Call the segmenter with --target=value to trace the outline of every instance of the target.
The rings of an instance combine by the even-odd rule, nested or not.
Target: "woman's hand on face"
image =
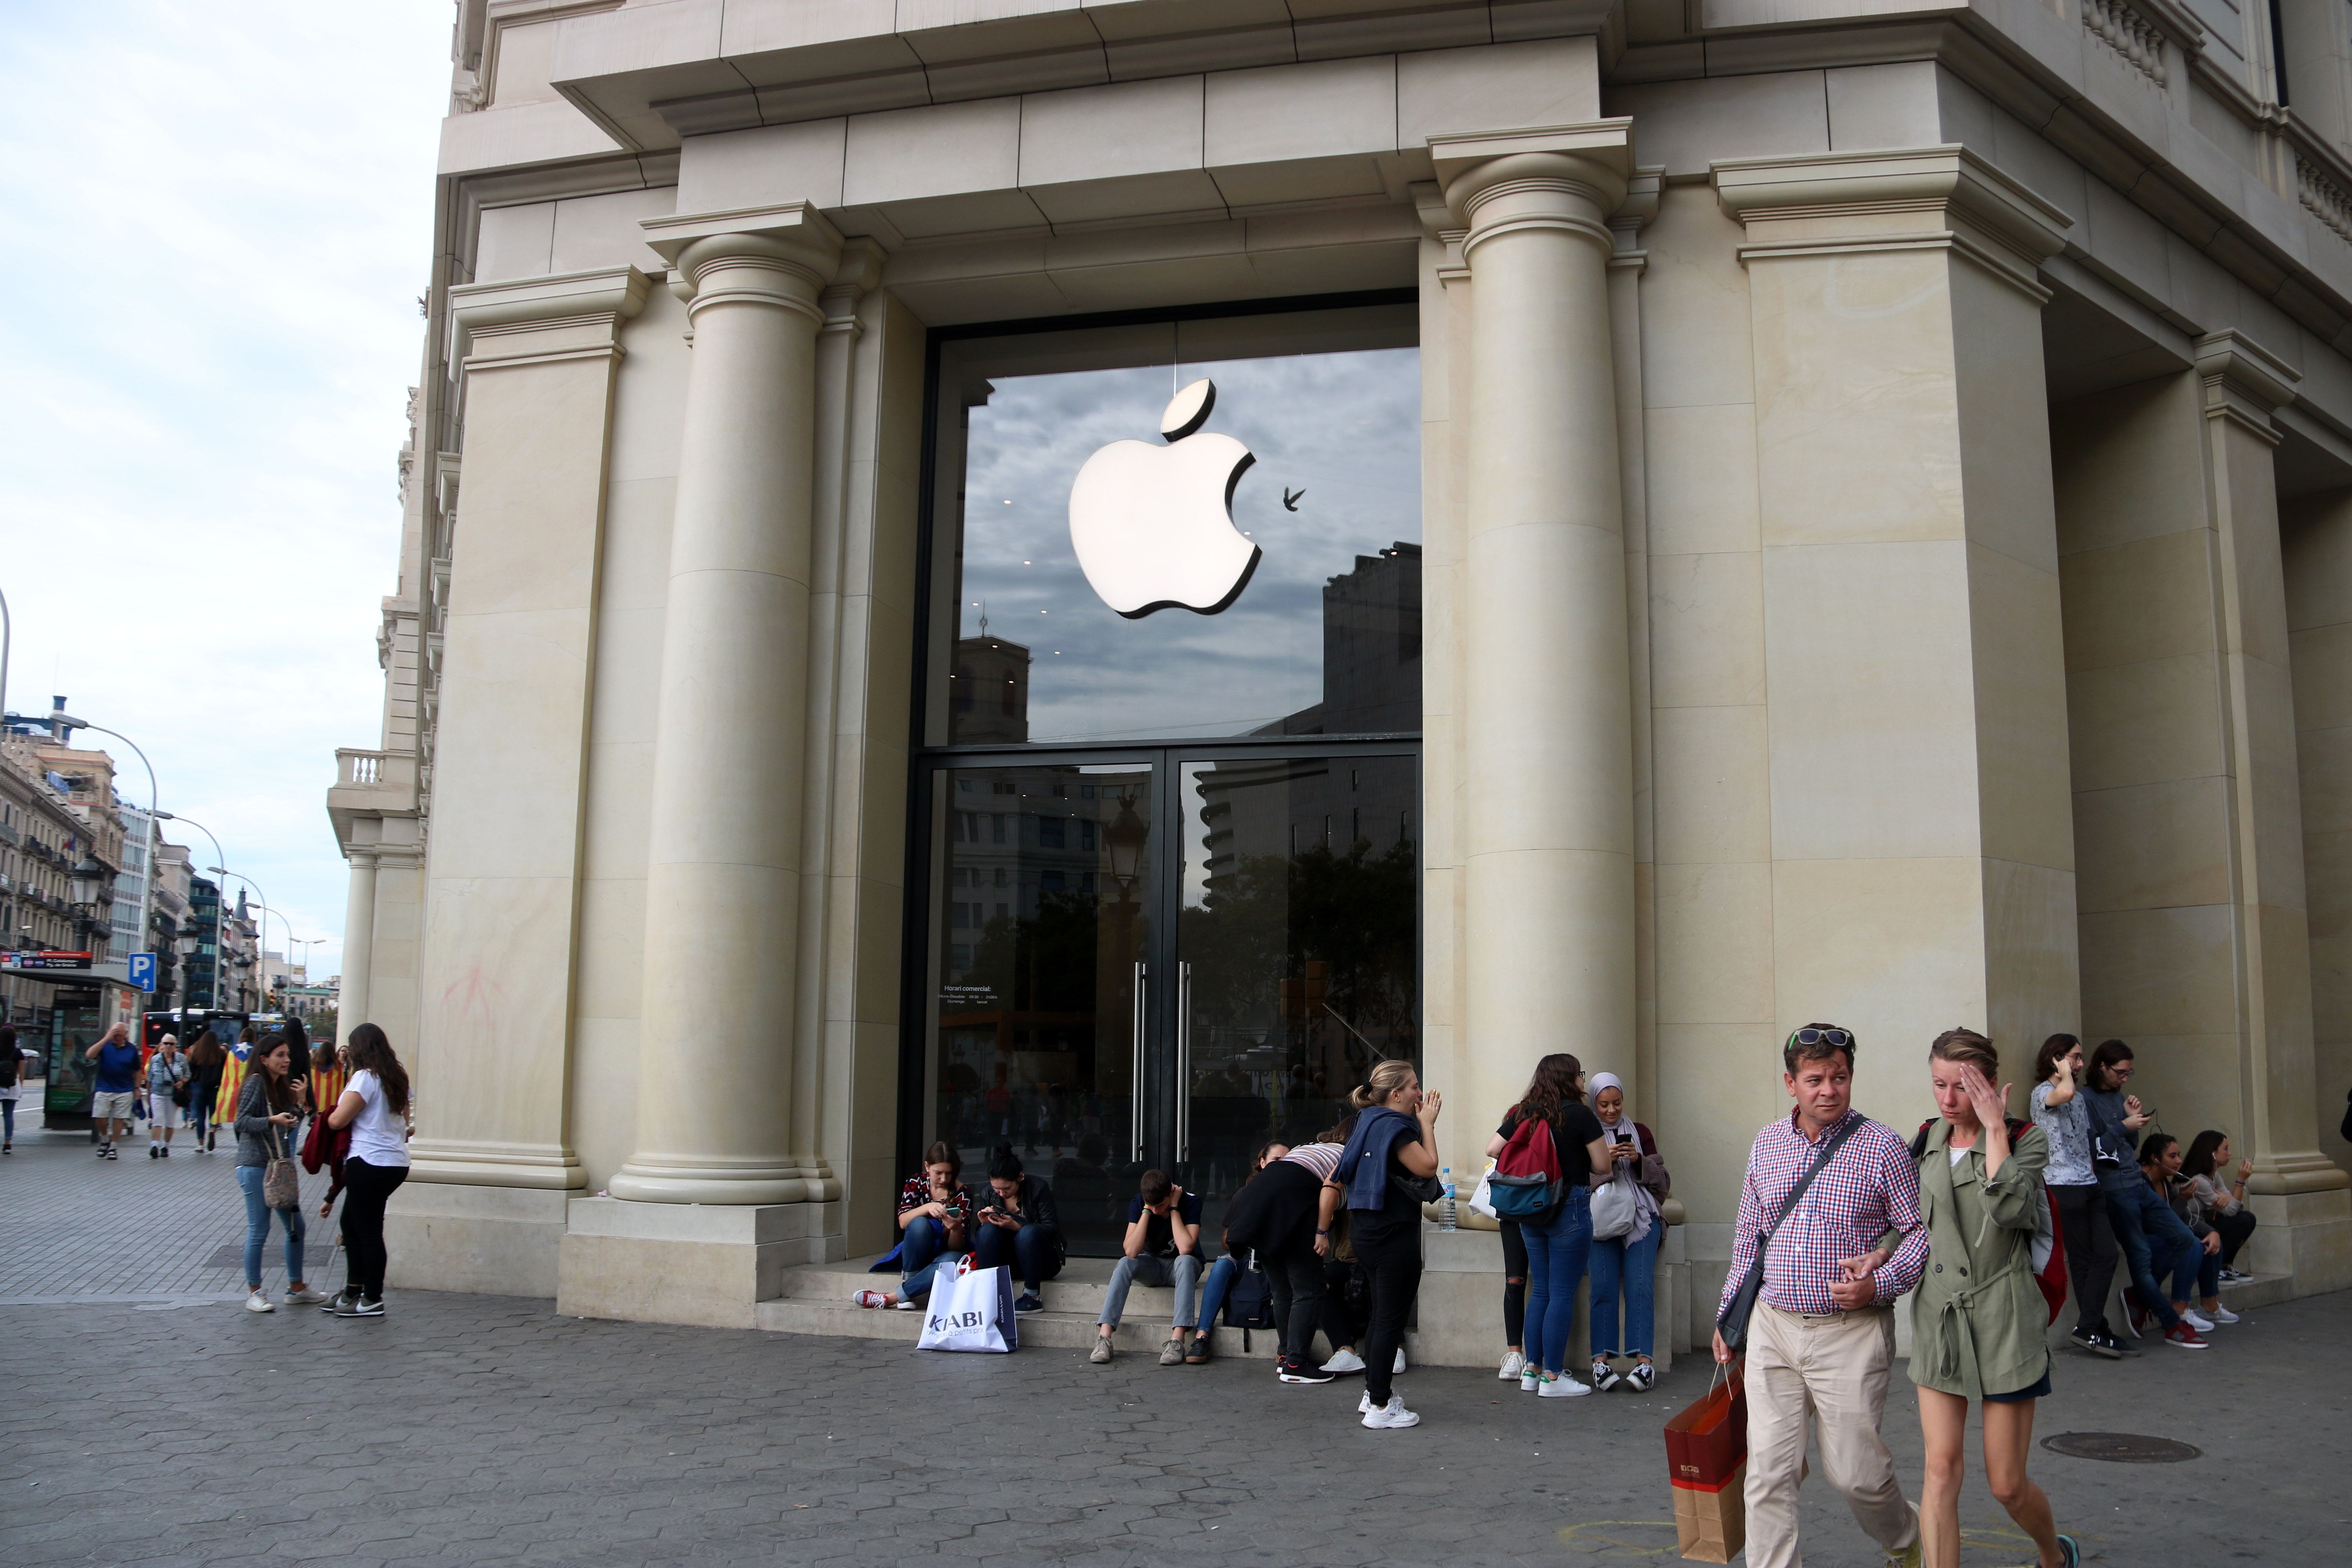
[[[1418,1119],[1427,1123],[1435,1123],[1442,1109],[1443,1100],[1441,1092],[1431,1090],[1424,1093],[1418,1113]]]
[[[2238,1166],[2237,1183],[2242,1184],[2250,1178],[2252,1169],[2251,1158],[2241,1158]]]
[[[1997,1091],[1980,1069],[1973,1064],[1964,1064],[1962,1074],[1962,1085],[1981,1126],[1987,1129],[2000,1127],[2005,1132],[2005,1111],[2010,1085],[2004,1085]]]

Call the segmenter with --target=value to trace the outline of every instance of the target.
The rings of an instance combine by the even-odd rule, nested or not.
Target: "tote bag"
[[[1013,1295],[1009,1268],[1002,1266],[983,1268],[971,1268],[969,1255],[960,1261],[954,1278],[936,1282],[930,1294],[918,1349],[959,1352],[1003,1353],[1017,1349],[1017,1321],[1013,1310]]]

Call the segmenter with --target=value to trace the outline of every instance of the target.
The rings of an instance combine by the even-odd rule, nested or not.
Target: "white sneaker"
[[[1342,1350],[1334,1353],[1328,1361],[1321,1364],[1320,1370],[1336,1374],[1354,1373],[1363,1372],[1365,1363],[1360,1355],[1350,1350]]]
[[[2218,1306],[2209,1313],[2201,1310],[2200,1315],[2209,1318],[2213,1324],[2233,1324],[2241,1321],[2241,1316],[2221,1306]]]
[[[1402,1375],[1407,1370],[1407,1360],[1404,1352],[1400,1346],[1393,1356],[1392,1375]]]
[[[2214,1321],[2207,1318],[2194,1308],[2183,1310],[2179,1315],[2181,1320],[2200,1333],[2210,1332],[2214,1327]]]
[[[1416,1426],[1421,1418],[1403,1405],[1401,1397],[1392,1394],[1386,1406],[1368,1411],[1361,1416],[1361,1425],[1371,1429],[1401,1429]]]
[[[273,1312],[276,1309],[266,1293],[260,1289],[255,1289],[249,1295],[245,1304],[245,1310],[250,1312],[260,1313]]]
[[[331,1300],[328,1296],[311,1289],[306,1288],[299,1290],[289,1290],[284,1297],[285,1303],[290,1306],[315,1305]]]
[[[1507,1351],[1502,1361],[1497,1375],[1499,1380],[1509,1381],[1521,1378],[1526,1367],[1526,1362],[1521,1351]]]
[[[1567,1398],[1586,1395],[1592,1392],[1591,1386],[1565,1373],[1543,1380],[1537,1391],[1538,1397]]]
[[[1369,1397],[1369,1392],[1360,1394],[1360,1400],[1358,1410],[1358,1415],[1367,1415],[1373,1409]]]
[[[1532,1363],[1528,1363],[1523,1370],[1520,1384],[1521,1392],[1536,1393],[1540,1385],[1541,1376],[1540,1370]]]

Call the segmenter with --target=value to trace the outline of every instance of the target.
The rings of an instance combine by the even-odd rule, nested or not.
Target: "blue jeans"
[[[1653,1215],[1648,1234],[1637,1244],[1622,1237],[1592,1241],[1590,1257],[1591,1285],[1591,1350],[1595,1358],[1619,1350],[1619,1300],[1622,1288],[1624,1321],[1623,1351],[1644,1356],[1653,1354],[1654,1332],[1654,1268],[1665,1228],[1662,1216]]]
[[[2196,1282],[2201,1247],[2186,1225],[2146,1180],[2135,1173],[2128,1184],[2102,1184],[2114,1228],[2142,1303],[2155,1315],[2168,1332],[2180,1321],[2168,1302],[2189,1300]],[[2164,1274],[2172,1276],[2172,1288],[2168,1294],[2158,1281]]]
[[[913,1220],[903,1229],[901,1259],[902,1281],[898,1295],[901,1300],[910,1300],[927,1297],[932,1287],[938,1266],[953,1255],[946,1254],[946,1230],[940,1221],[928,1216]]]
[[[269,1233],[270,1210],[264,1202],[265,1168],[260,1166],[238,1166],[236,1173],[246,1201],[247,1229],[244,1251],[244,1269],[249,1290],[261,1289],[261,1259]],[[299,1203],[294,1209],[276,1211],[284,1223],[287,1279],[290,1286],[304,1279],[303,1250],[306,1235],[304,1219]]]
[[[1521,1220],[1520,1229],[1529,1258],[1525,1332],[1528,1359],[1547,1372],[1565,1373],[1578,1285],[1584,1273],[1591,1240],[1589,1188],[1572,1185],[1548,1225]]]
[[[1120,1258],[1107,1289],[1099,1324],[1115,1328],[1120,1321],[1130,1285],[1138,1280],[1150,1287],[1173,1286],[1175,1298],[1171,1327],[1188,1329],[1195,1326],[1196,1289],[1201,1274],[1201,1259],[1197,1254],[1181,1254],[1171,1259],[1153,1255]]]
[[[1064,1263],[1064,1247],[1058,1229],[1040,1225],[1024,1225],[1014,1232],[992,1225],[981,1226],[973,1247],[979,1268],[1015,1265],[1026,1292],[1036,1295],[1043,1282],[1057,1276]]]
[[[1213,1329],[1217,1316],[1240,1267],[1239,1263],[1231,1254],[1216,1258],[1209,1269],[1202,1289],[1199,1324],[1205,1329]]]
[[[13,1142],[15,1114],[17,1101],[13,1099],[0,1100],[0,1119],[5,1119],[5,1141]]]

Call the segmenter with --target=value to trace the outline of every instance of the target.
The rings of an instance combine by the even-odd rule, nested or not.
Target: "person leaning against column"
[[[409,1175],[410,1080],[381,1026],[365,1022],[349,1035],[344,1062],[350,1073],[327,1120],[331,1131],[351,1129],[352,1138],[341,1175],[346,1190],[341,1232],[348,1260],[346,1289],[327,1305],[339,1317],[381,1317],[387,1252],[383,1238],[384,1213],[390,1198]]]
[[[2246,1184],[2253,1171],[2251,1160],[2238,1160],[2233,1182],[2224,1177],[2231,1160],[2231,1148],[2227,1134],[2214,1129],[2200,1131],[2191,1142],[2180,1170],[2189,1181],[2191,1217],[2202,1222],[2221,1237],[2219,1278],[2223,1283],[2251,1277],[2233,1267],[2236,1257],[2257,1227],[2257,1217],[2244,1204]]]
[[[2056,1532],[2049,1500],[2028,1474],[2036,1400],[2051,1394],[2051,1359],[2045,1338],[2049,1311],[2030,1268],[2038,1218],[2048,1204],[2042,1180],[2051,1147],[2041,1128],[2026,1125],[2013,1136],[2007,1120],[2008,1084],[1996,1089],[2000,1059],[1990,1039],[1972,1031],[1953,1028],[1932,1042],[1928,1068],[1939,1118],[1926,1130],[1918,1163],[1920,1205],[1930,1236],[1927,1266],[1913,1300],[1909,1373],[1916,1389],[1926,1457],[1921,1506],[1924,1568],[1958,1568],[1961,1546],[1958,1505],[1970,1399],[1981,1401],[1985,1474],[1995,1499],[2036,1546],[2041,1568],[2079,1568],[2080,1550],[2074,1538]]]
[[[1759,1238],[1813,1163],[1825,1139],[1843,1132],[1843,1141],[1773,1233],[1746,1340],[1749,1451],[1745,1492],[1748,1562],[1751,1568],[1794,1568],[1799,1563],[1799,1499],[1810,1415],[1817,1419],[1822,1471],[1892,1565],[1916,1568],[1921,1549],[1917,1513],[1903,1496],[1881,1428],[1895,1340],[1891,1302],[1918,1283],[1929,1242],[1919,1207],[1917,1169],[1898,1135],[1850,1108],[1855,1037],[1844,1028],[1812,1023],[1792,1033],[1784,1047],[1784,1087],[1796,1104],[1790,1117],[1767,1125],[1753,1144],[1735,1226],[1733,1258],[1717,1310],[1719,1326],[1758,1257]],[[1884,1263],[1869,1268],[1878,1240],[1893,1231],[1901,1239]],[[1718,1363],[1733,1358],[1718,1326],[1712,1346]]]
[[[2120,1251],[2093,1162],[2087,1109],[2080,1091],[2086,1068],[2078,1037],[2061,1032],[2047,1038],[2036,1057],[2036,1084],[2030,1096],[2031,1120],[2043,1133],[2049,1152],[2043,1183],[2055,1201],[2078,1317],[2069,1339],[2087,1352],[2107,1359],[2119,1359],[2126,1353],[2103,1313]]]

